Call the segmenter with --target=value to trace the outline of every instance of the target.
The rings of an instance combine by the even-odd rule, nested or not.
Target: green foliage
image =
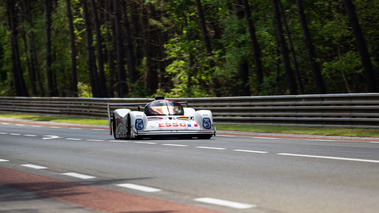
[[[268,95],[287,94],[287,84],[284,72],[273,18],[272,1],[262,0],[250,1],[251,19],[254,24],[258,43],[262,53],[261,57],[264,77],[260,92],[257,91],[255,68],[250,38],[245,17],[236,17],[237,5],[235,0],[201,0],[202,6],[205,16],[206,27],[213,52],[207,55],[196,2],[192,0],[131,0],[127,5],[136,61],[138,80],[131,83],[128,97],[143,97],[151,95],[147,78],[157,78],[159,87],[154,95],[163,95],[173,97],[189,97],[214,96],[219,93],[223,96],[239,95],[242,80],[239,71],[240,62],[246,62],[249,67],[249,76],[248,83],[253,95]],[[363,67],[356,46],[355,38],[347,18],[342,0],[315,0],[303,0],[308,25],[324,80],[329,93],[352,92],[367,92],[364,83]],[[42,1],[32,1],[31,9],[32,25],[25,20],[25,6],[23,1],[16,0],[18,6],[16,12],[18,23],[18,44],[23,75],[31,94],[31,85],[28,65],[30,42],[29,33],[34,33],[39,80],[46,91],[45,20]],[[53,1],[52,22],[52,35],[53,67],[60,97],[70,95],[71,73],[70,42],[65,0]],[[293,43],[293,50],[296,54],[302,82],[305,86],[305,93],[316,93],[317,91],[301,29],[295,1],[280,0],[289,29],[288,33]],[[355,0],[356,10],[377,77],[379,79],[379,6],[375,1]],[[80,97],[92,97],[87,64],[87,53],[84,22],[80,0],[71,0],[77,52],[77,65]],[[11,50],[6,1],[0,3],[0,18],[5,21],[0,23],[0,96],[15,95],[14,80],[11,71]],[[106,2],[97,1],[100,17],[102,35],[104,42],[103,56],[108,59],[108,51],[114,52],[110,59],[106,61],[105,67],[106,83],[114,89],[110,94],[117,94],[118,76],[117,72],[116,51],[112,28],[114,22],[105,18],[107,14],[114,14],[109,9]],[[147,59],[157,64],[157,76],[147,76],[149,65]],[[169,84],[162,81],[163,77],[171,78]],[[164,48],[164,55],[154,54]],[[157,37],[147,38],[148,33]],[[296,68],[291,57],[292,69]],[[155,48],[149,48],[148,42]],[[158,66],[166,66],[159,70]],[[39,91],[38,96],[44,95]]]

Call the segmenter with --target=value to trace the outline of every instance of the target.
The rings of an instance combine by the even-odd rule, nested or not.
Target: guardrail
[[[305,126],[316,127],[316,126],[329,127],[372,128],[379,128],[379,93],[358,93],[356,94],[336,94],[312,95],[259,96],[226,97],[204,98],[175,98],[172,100],[181,101],[187,100],[189,105],[197,110],[202,109],[207,109],[212,111],[215,123],[249,124],[260,125]],[[107,118],[107,103],[146,103],[152,101],[152,98],[71,98],[64,97],[60,98],[34,97],[0,97],[0,111],[6,112],[48,114],[93,118]]]

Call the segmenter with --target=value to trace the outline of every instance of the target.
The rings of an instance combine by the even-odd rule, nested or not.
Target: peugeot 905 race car
[[[113,135],[115,139],[136,139],[145,138],[168,137],[190,138],[195,137],[202,139],[210,139],[211,137],[216,135],[216,129],[214,125],[211,111],[207,110],[196,110],[192,108],[189,108],[187,102],[177,102],[165,99],[162,97],[157,97],[155,100],[147,104],[143,103],[108,103],[108,116],[110,135]],[[139,106],[137,111],[123,108],[114,110],[111,114],[111,107],[116,106],[138,106],[145,105],[142,112]],[[180,104],[186,104],[185,108]]]

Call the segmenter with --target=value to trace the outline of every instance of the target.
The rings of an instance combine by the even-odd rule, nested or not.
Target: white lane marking
[[[36,137],[37,135],[28,134],[24,134],[25,137]]]
[[[87,139],[87,141],[92,142],[102,142],[105,140],[92,139]]]
[[[158,192],[163,190],[155,188],[139,185],[130,183],[127,183],[123,184],[118,184],[116,185],[122,187],[136,190],[140,191],[149,192]]]
[[[31,164],[22,164],[21,166],[30,168],[35,169],[39,169],[37,170],[43,169],[47,169],[47,167],[37,165]]]
[[[1,132],[0,131],[0,135],[5,135],[9,133]]]
[[[141,144],[154,145],[158,143],[150,142],[133,142],[137,144]]]
[[[9,160],[4,159],[0,159],[0,162],[8,162]]]
[[[328,142],[332,142],[337,140],[333,140],[321,139],[305,139],[308,141],[317,141]]]
[[[269,152],[263,151],[250,150],[236,149],[233,151],[240,152],[255,153],[262,154],[266,154]]]
[[[224,206],[237,209],[244,209],[255,208],[256,206],[257,205],[243,203],[235,202],[224,200],[212,198],[206,197],[202,198],[198,198],[194,199],[196,201],[211,204],[217,205]]]
[[[9,123],[2,122],[1,124],[5,125],[9,125]]]
[[[96,131],[97,131],[101,130],[99,131],[105,130],[107,129],[90,129]]]
[[[56,139],[61,138],[61,137],[53,135],[44,135],[42,139],[45,140]]]
[[[61,173],[64,175],[78,178],[83,179],[92,179],[97,177],[81,174],[73,172],[68,172],[70,173]]]
[[[52,128],[59,129],[63,127],[52,126],[49,128]]]
[[[73,130],[79,130],[83,128],[81,128],[69,128]]]
[[[79,141],[83,139],[77,138],[66,138],[66,140]]]
[[[177,144],[162,144],[163,146],[167,146],[180,147],[186,147],[189,145]]]
[[[32,127],[39,128],[43,126],[36,125],[32,125],[29,127]]]
[[[16,136],[22,135],[18,133],[9,133],[9,135]]]
[[[219,150],[225,150],[226,148],[217,147],[213,147],[201,146],[196,146],[196,148],[203,149]]]
[[[16,124],[16,126],[21,126],[21,127],[26,125],[22,124]]]
[[[252,138],[259,139],[263,139],[274,140],[279,138],[275,138],[263,137],[254,137]]]
[[[299,157],[314,158],[324,159],[337,160],[350,161],[361,162],[378,163],[379,163],[379,160],[360,159],[354,158],[347,158],[339,157],[327,156],[309,155],[300,154],[282,153],[278,153],[278,155],[287,156]]]

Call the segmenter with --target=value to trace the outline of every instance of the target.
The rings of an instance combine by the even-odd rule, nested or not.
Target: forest
[[[251,96],[379,92],[379,5],[377,1],[369,0],[104,0],[5,0],[0,2],[0,96],[71,97],[150,97],[161,95],[169,97]]]

